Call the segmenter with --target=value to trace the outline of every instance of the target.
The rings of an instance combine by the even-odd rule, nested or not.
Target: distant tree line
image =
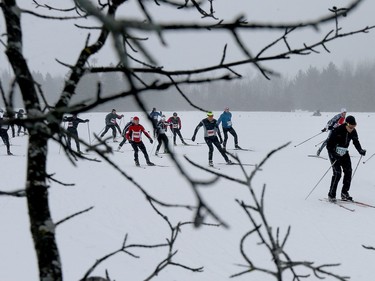
[[[274,77],[270,80],[265,79],[263,75],[259,74],[253,76],[249,75],[235,82],[220,81],[211,83],[184,87],[184,93],[195,103],[213,110],[220,110],[226,106],[230,106],[232,110],[251,111],[282,111],[305,110],[336,111],[343,107],[348,107],[352,111],[361,111],[370,112],[375,110],[375,61],[362,63],[355,66],[348,62],[339,68],[332,62],[322,69],[310,66],[305,72],[301,70],[292,78]],[[95,98],[99,82],[104,96],[113,94],[127,87],[121,75],[117,73],[97,73],[85,75],[78,85],[77,90],[81,103]],[[162,92],[156,90],[153,94],[148,93],[146,104],[149,108],[154,107],[168,111],[192,109],[181,96],[177,94],[175,89],[169,89]],[[42,86],[50,103],[56,101],[63,86],[64,77],[54,77],[49,74],[33,73],[34,77]],[[95,109],[97,111],[107,111],[114,107],[122,111],[133,111],[137,106],[131,97],[107,103]],[[5,90],[11,87],[13,77],[7,72],[3,71],[1,77]],[[15,88],[14,103],[16,107],[22,107],[21,98],[18,88]],[[145,76],[141,79],[152,81],[156,76]]]

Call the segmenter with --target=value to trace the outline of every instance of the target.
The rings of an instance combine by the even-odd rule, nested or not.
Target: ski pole
[[[325,176],[333,166],[336,162],[338,160],[335,160],[332,164],[327,170],[317,183],[306,197],[305,200],[309,199],[308,198],[312,193],[318,185],[323,179]]]
[[[357,170],[361,160],[363,156],[361,155],[359,160],[353,173],[351,179],[353,179],[355,174]]]
[[[325,140],[322,141],[315,145],[315,147],[316,147],[322,144]]]
[[[152,154],[154,149],[156,145],[156,144],[158,141],[156,138],[153,142],[153,145],[149,153],[150,153],[151,156]]]
[[[324,132],[319,132],[319,133],[309,138],[298,144],[293,147],[295,147],[299,146],[308,141],[318,136]]]
[[[88,131],[89,143],[91,146],[91,137],[90,134],[91,136],[90,129],[89,122],[87,122]]]
[[[365,161],[362,163],[364,164],[370,160],[374,155],[375,157],[375,153],[373,154]]]

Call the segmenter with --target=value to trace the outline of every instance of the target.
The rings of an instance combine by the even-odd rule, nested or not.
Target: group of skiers
[[[238,138],[236,133],[232,126],[231,117],[228,106],[218,120],[214,119],[212,112],[207,112],[207,118],[203,119],[197,126],[194,132],[192,139],[194,142],[197,131],[203,126],[205,131],[204,138],[209,148],[209,165],[213,167],[213,145],[215,145],[222,155],[228,164],[232,164],[225,152],[225,147],[228,137],[228,132],[234,136],[235,142],[235,147],[239,150],[238,142]],[[146,160],[147,165],[153,166],[155,164],[150,161],[148,153],[142,140],[142,133],[153,143],[153,140],[150,135],[139,122],[139,117],[135,116],[131,118],[129,122],[125,126],[122,133],[116,120],[125,117],[122,115],[118,115],[114,109],[106,116],[105,121],[106,125],[103,133],[100,134],[101,139],[111,127],[112,131],[113,142],[117,142],[116,137],[116,127],[123,138],[117,149],[119,151],[127,140],[130,142],[134,151],[134,159],[136,166],[140,166],[138,154],[139,150],[142,152]],[[173,135],[173,144],[177,146],[177,135],[183,145],[188,145],[185,141],[181,133],[182,123],[180,118],[175,111],[172,116],[167,119],[165,115],[153,108],[149,115],[154,127],[153,134],[154,138],[159,142],[156,148],[155,155],[158,156],[161,147],[164,143],[164,153],[169,153],[169,140],[166,134],[169,127]],[[223,142],[219,127],[219,123],[222,123],[224,134],[224,147],[220,146]]]
[[[22,119],[25,117],[25,113],[23,109],[20,109],[16,112],[9,114],[8,112],[4,112],[1,108],[0,110],[0,136],[7,149],[7,154],[9,155],[13,155],[11,151],[10,150],[10,143],[9,136],[7,131],[11,128],[13,139],[15,136],[15,131],[14,124],[10,124],[12,125],[2,123],[1,121],[5,121],[11,118]],[[21,125],[18,125],[17,136],[19,136],[22,132],[24,135],[28,135],[27,134],[25,126]]]
[[[344,107],[341,112],[328,121],[326,125],[321,131],[329,133],[327,138],[318,149],[316,154],[318,157],[326,146],[333,173],[327,199],[335,203],[337,189],[342,173],[344,174],[341,195],[341,200],[353,200],[349,193],[352,175],[352,167],[348,149],[351,140],[360,155],[365,156],[367,151],[361,147],[356,129],[357,124],[354,116],[346,116],[347,111]],[[216,147],[228,165],[232,163],[226,152],[226,147],[229,133],[233,136],[236,149],[242,149],[238,144],[238,137],[232,123],[232,115],[227,106],[216,121],[212,112],[207,112],[207,116],[198,123],[193,133],[191,140],[194,142],[198,132],[203,126],[204,132],[204,139],[209,149],[208,154],[208,158],[209,166],[213,166],[213,157],[214,147]],[[126,141],[129,141],[134,151],[134,159],[135,165],[140,166],[138,154],[139,150],[142,152],[146,160],[147,165],[153,166],[142,139],[142,133],[146,136],[152,145],[153,140],[150,135],[140,123],[139,117],[135,116],[131,118],[122,131],[116,120],[122,119],[124,115],[118,115],[114,108],[105,118],[105,126],[100,134],[100,138],[103,138],[110,128],[112,131],[113,142],[117,142],[116,136],[118,131],[123,138],[117,149],[120,150]],[[165,115],[153,108],[148,117],[152,120],[154,130],[153,133],[158,142],[154,155],[158,155],[161,147],[164,143],[164,153],[168,153],[169,143],[166,133],[169,127],[173,135],[173,144],[176,145],[177,135],[184,146],[188,145],[185,141],[181,133],[182,122],[176,111],[168,120]],[[67,141],[67,145],[71,150],[71,139],[73,138],[76,144],[77,153],[81,153],[77,128],[80,123],[88,123],[88,119],[83,120],[79,118],[76,113],[71,116],[63,118],[63,122],[67,122],[68,125],[66,129]],[[9,128],[12,128],[12,136],[15,136],[14,126],[1,122],[0,135],[7,149],[7,154],[11,156],[9,137],[7,132]],[[9,114],[0,111],[0,121],[6,120],[11,117]],[[18,118],[24,118],[24,112],[21,108],[19,111],[13,114]],[[21,133],[27,134],[24,126],[19,125],[17,135]],[[221,123],[224,135],[224,141],[219,128]]]
[[[207,112],[207,117],[200,121],[196,127],[192,139],[194,142],[198,131],[202,126],[204,129],[204,139],[209,149],[208,158],[209,166],[213,166],[213,156],[214,146],[217,148],[225,160],[227,164],[232,164],[226,153],[226,146],[229,132],[234,137],[235,149],[241,149],[238,144],[238,136],[232,125],[232,115],[227,106],[224,111],[220,116],[218,120],[214,119],[213,112]],[[134,151],[134,160],[136,165],[139,166],[139,159],[138,154],[139,150],[143,153],[146,160],[147,165],[155,165],[150,160],[146,149],[142,139],[142,133],[153,143],[151,136],[139,122],[139,117],[135,116],[131,118],[122,131],[117,121],[125,116],[117,114],[116,109],[114,109],[105,116],[105,126],[99,135],[102,139],[111,128],[112,134],[113,142],[118,142],[116,137],[118,132],[123,138],[117,149],[119,151],[127,140],[131,144]],[[169,144],[169,140],[166,134],[168,127],[173,134],[173,144],[177,146],[177,135],[183,145],[188,145],[185,141],[181,133],[182,124],[181,119],[175,111],[172,116],[167,119],[165,115],[153,108],[148,117],[152,120],[154,129],[153,134],[158,142],[155,153],[158,156],[161,147],[164,143],[164,153],[168,153]],[[81,153],[79,138],[77,129],[79,124],[89,122],[89,119],[82,119],[78,118],[77,114],[72,114],[71,116],[62,118],[63,124],[67,123],[66,132],[67,147],[71,150],[71,139],[75,141],[77,153]],[[11,156],[9,139],[7,131],[9,129],[9,125],[2,124],[0,132],[3,141],[7,147],[7,153]],[[224,141],[223,141],[219,127],[221,123],[224,135]],[[22,119],[24,111],[22,109],[17,113]],[[18,135],[23,127],[19,126]],[[26,134],[25,127],[23,132]]]

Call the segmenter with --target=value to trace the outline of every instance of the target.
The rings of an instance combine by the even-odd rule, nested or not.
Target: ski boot
[[[117,151],[120,151],[121,150],[121,146],[118,146]]]
[[[146,162],[148,166],[154,166],[156,165],[152,162],[148,161]]]
[[[213,166],[213,161],[211,160],[209,160],[209,167],[213,167],[214,165]]]
[[[237,149],[241,150],[242,149],[237,143],[235,146],[235,149]]]
[[[8,149],[7,154],[7,155],[12,156],[13,155]]]
[[[341,193],[341,199],[344,201],[353,201],[353,198],[348,194],[350,193]]]
[[[155,156],[158,156],[159,152],[158,150],[156,151],[155,152]]]
[[[138,159],[133,160],[135,161],[135,164],[138,168],[140,165],[140,164],[138,160]]]
[[[329,192],[328,197],[328,201],[334,203],[337,201],[335,196],[332,196]]]
[[[228,159],[227,162],[226,160],[227,165],[233,165],[233,162],[232,161]]]

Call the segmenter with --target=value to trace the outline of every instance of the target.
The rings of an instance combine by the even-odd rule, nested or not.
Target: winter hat
[[[116,113],[116,109],[112,109],[112,113],[113,112],[115,111]]]
[[[345,121],[347,121],[345,122],[351,125],[355,125],[357,124],[355,119],[354,116],[350,116],[352,115],[348,116],[347,116]]]
[[[173,116],[177,116],[177,112],[175,112],[174,111]]]
[[[207,116],[213,116],[214,115],[212,111],[208,111],[210,112],[207,112]]]
[[[344,113],[345,112],[346,113],[347,112],[346,108],[341,108],[341,111],[339,112]]]
[[[135,116],[133,117],[133,121],[139,121],[139,117]]]

